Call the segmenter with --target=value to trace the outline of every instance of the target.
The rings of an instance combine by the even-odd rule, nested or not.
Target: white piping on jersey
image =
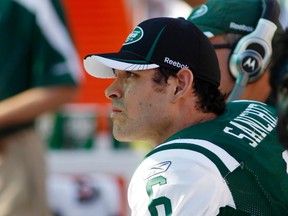
[[[156,147],[155,149],[159,148],[157,147],[162,147],[163,145],[167,145],[177,143],[190,144],[200,146],[208,150],[216,155],[225,165],[230,172],[231,172],[241,165],[240,164],[234,157],[233,157],[227,152],[223,149],[216,145],[208,141],[199,139],[176,139],[162,144]]]
[[[24,7],[26,8],[36,15],[38,24],[40,29],[42,30],[43,34],[54,49],[59,51],[65,59],[69,70],[74,78],[75,82],[81,81],[82,77],[82,70],[81,65],[78,54],[72,42],[69,34],[66,28],[60,20],[53,7],[50,0],[14,0]]]
[[[229,102],[232,103],[236,103],[240,102],[240,103],[244,101],[248,102],[252,102],[256,104],[260,104],[266,106],[268,105],[264,103],[265,102],[251,100],[245,99],[238,99],[240,100],[236,100]]]

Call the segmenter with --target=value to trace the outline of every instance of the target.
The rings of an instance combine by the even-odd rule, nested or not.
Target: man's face
[[[165,128],[171,124],[171,116],[169,116],[171,112],[169,100],[169,85],[163,83],[160,85],[155,82],[155,77],[156,69],[150,69],[152,70],[138,71],[127,71],[115,70],[116,79],[114,81],[106,90],[106,97],[112,100],[112,110],[111,117],[113,124],[113,134],[117,140],[124,141],[153,141],[165,131]]]
[[[229,48],[219,48],[221,49],[216,49],[216,54],[218,58],[219,63],[221,72],[221,78],[220,89],[222,93],[230,94],[235,84],[236,79],[232,77],[232,75],[229,70],[229,60],[232,50]],[[252,83],[247,84],[246,88],[243,94],[241,99],[254,100],[265,102],[270,94],[271,90],[269,82],[269,74],[268,69],[258,80]],[[216,44],[227,44],[228,42],[224,35],[216,35],[215,37],[211,38],[210,39],[211,43],[215,45]]]

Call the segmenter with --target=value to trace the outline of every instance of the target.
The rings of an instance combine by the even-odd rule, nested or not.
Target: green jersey
[[[74,47],[69,33],[64,22],[61,7],[57,7],[60,1],[54,0],[0,0],[0,58],[0,100],[8,98],[33,87],[59,85],[76,85],[81,78],[82,71],[80,62]]]
[[[164,215],[183,216],[194,215],[242,215],[281,216],[288,215],[288,175],[287,170],[288,154],[278,142],[277,135],[275,129],[277,118],[274,108],[259,102],[249,101],[235,101],[228,103],[224,114],[215,119],[192,126],[176,133],[165,142],[157,147],[148,154],[135,172],[131,180],[128,191],[128,200],[133,216]]]

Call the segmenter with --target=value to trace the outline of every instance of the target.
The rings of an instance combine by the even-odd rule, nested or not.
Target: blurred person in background
[[[46,145],[35,131],[34,124],[36,118],[43,113],[55,110],[65,103],[73,100],[76,94],[82,71],[78,56],[66,26],[62,9],[59,0],[1,0],[0,5],[0,76],[0,162],[0,216],[48,216],[50,211],[47,205],[46,189],[45,152]]]
[[[272,61],[270,81],[273,97],[277,99],[278,117],[279,117],[278,122],[277,128],[279,136],[280,141],[287,150],[288,148],[288,28],[286,31],[279,35],[277,38],[276,48],[277,52],[274,52],[272,56]],[[287,159],[288,161],[288,154]]]
[[[194,9],[187,19],[196,25],[210,40],[214,46],[220,64],[221,72],[221,83],[220,87],[221,91],[227,95],[227,100],[244,99],[255,100],[274,104],[273,99],[269,97],[271,90],[269,83],[269,67],[273,48],[272,45],[273,38],[277,36],[278,32],[282,32],[282,27],[279,21],[279,5],[276,0],[232,0],[228,1],[222,0],[209,0],[205,3]]]

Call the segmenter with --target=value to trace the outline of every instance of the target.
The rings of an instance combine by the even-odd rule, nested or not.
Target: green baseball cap
[[[193,23],[208,37],[212,37],[219,34],[229,33],[233,33],[245,35],[253,31],[257,25],[259,19],[261,18],[263,9],[262,8],[262,0],[208,0],[206,3],[194,9],[187,19]]]
[[[114,69],[130,71],[145,70],[162,67],[171,69],[177,72],[182,68],[188,68],[192,71],[194,76],[218,87],[220,83],[220,70],[216,54],[212,45],[206,36],[192,23],[183,18],[156,17],[146,20],[137,25],[134,29],[128,36],[121,48],[118,52],[91,54],[87,55],[84,60],[84,69],[91,75],[100,78],[116,78],[112,70],[107,71],[100,68],[98,63]]]

